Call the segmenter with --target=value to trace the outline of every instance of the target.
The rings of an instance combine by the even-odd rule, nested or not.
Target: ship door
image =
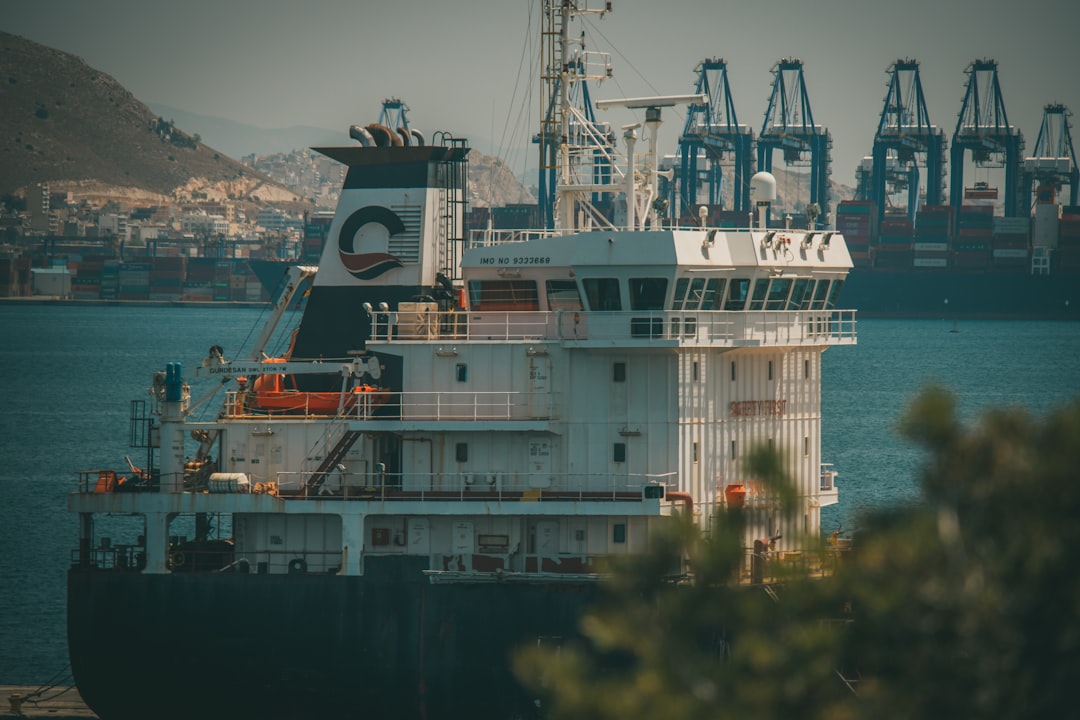
[[[534,439],[529,441],[529,472],[528,483],[530,488],[547,488],[551,486],[551,442],[546,439]]]
[[[432,459],[432,444],[430,438],[403,438],[401,442],[403,453],[404,467],[401,484],[403,490],[410,491],[421,491],[435,489],[431,481]]]
[[[536,555],[542,558],[553,558],[558,556],[559,546],[559,522],[556,520],[545,520],[537,522],[535,527],[536,537],[536,546],[535,544]]]
[[[382,478],[375,478],[377,483],[384,483],[388,487],[401,488],[402,477],[401,441],[397,436],[390,433],[380,433],[377,442],[375,466]]]
[[[550,358],[545,355],[531,355],[529,359],[529,399],[528,404],[530,418],[541,419],[549,418],[551,401],[550,388]]]

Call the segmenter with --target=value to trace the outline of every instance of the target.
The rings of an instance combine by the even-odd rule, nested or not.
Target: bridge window
[[[826,306],[826,309],[835,309],[843,284],[842,280],[833,281]]]
[[[539,303],[536,282],[531,280],[474,280],[469,282],[470,308],[475,311],[539,311]]]
[[[621,303],[618,280],[614,278],[587,278],[582,281],[590,311],[621,311]]]
[[[827,280],[819,280],[816,287],[810,309],[815,310],[820,310],[824,308],[829,289],[830,282]]]
[[[663,310],[666,296],[666,290],[668,282],[668,278],[633,278],[629,280],[631,310]]]
[[[546,287],[548,310],[569,310],[574,311],[584,309],[576,282],[572,280],[546,280]]]
[[[721,304],[726,282],[724,279],[714,278],[708,280],[704,291],[702,295],[700,309],[707,310],[719,309]]]
[[[677,282],[673,300],[672,309],[677,311],[685,308],[684,302],[691,283],[690,278],[679,278]],[[704,279],[700,277],[692,282],[704,284]]]
[[[735,278],[729,283],[728,288],[727,298],[724,304],[724,310],[731,311],[735,311],[744,310],[748,294],[750,280],[743,278]]]
[[[802,309],[802,305],[804,298],[807,294],[807,290],[810,280],[806,278],[799,278],[794,281],[787,307],[788,310],[798,310]]]
[[[809,310],[812,306],[813,298],[815,294],[818,281],[810,279],[807,284],[806,289],[802,297],[799,307],[792,309]]]
[[[768,292],[769,282],[767,279],[759,279],[754,282],[753,293],[749,307],[751,311],[763,310],[766,297]]]
[[[711,310],[719,307],[719,302],[722,298],[725,287],[725,280],[716,278],[709,279],[701,278],[680,278],[677,283],[672,304],[672,310]]]
[[[790,279],[775,279],[770,283],[765,310],[784,310],[786,306],[788,297],[793,281]]]

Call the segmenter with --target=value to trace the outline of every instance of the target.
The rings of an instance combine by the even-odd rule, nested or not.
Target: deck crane
[[[1077,205],[1080,188],[1080,172],[1070,132],[1070,124],[1068,119],[1071,114],[1067,107],[1059,103],[1045,105],[1042,123],[1032,156],[1024,159],[1024,172],[1027,178],[1024,184],[1025,192],[1034,185],[1038,202],[1053,202],[1053,198],[1044,195],[1049,190],[1056,194],[1067,184],[1070,189],[1070,205]]]
[[[736,211],[750,211],[749,181],[753,171],[752,147],[754,138],[751,126],[738,124],[730,89],[726,60],[719,58],[706,58],[694,69],[698,76],[695,92],[709,96],[708,103],[690,104],[683,132],[679,140],[680,176],[678,210],[680,217],[688,215],[696,217],[699,183],[703,178],[708,187],[708,204],[722,204],[723,192],[722,162],[731,155],[734,163],[734,178],[731,208]],[[703,171],[697,166],[701,159],[706,166]]]
[[[950,158],[950,204],[959,209],[965,198],[987,193],[987,197],[995,197],[995,190],[979,188],[972,191],[964,191],[964,153],[970,150],[975,168],[1005,168],[1004,215],[1008,217],[1026,215],[1029,210],[1020,203],[1022,155],[1024,146],[1023,136],[1018,128],[1009,124],[999,82],[997,61],[990,59],[974,60],[964,71],[968,76],[964,98],[953,137]]]
[[[571,4],[547,3],[543,17],[542,76],[544,86],[543,109],[540,132],[532,139],[540,148],[540,166],[538,188],[538,203],[544,226],[550,230],[556,227],[557,214],[563,214],[563,225],[574,217],[575,209],[567,208],[560,213],[556,210],[557,184],[561,167],[565,178],[581,178],[582,184],[605,185],[612,182],[612,160],[615,137],[609,124],[596,121],[588,84],[590,80],[601,81],[612,76],[610,54],[585,50],[584,33],[577,39],[570,39],[570,22],[579,15],[603,14],[611,10],[610,3],[595,11]],[[585,210],[593,221],[605,224],[602,204],[612,194],[594,191]]]
[[[919,61],[911,59],[898,59],[886,70],[890,77],[889,87],[873,146],[873,163],[871,173],[872,199],[877,206],[879,217],[884,217],[887,197],[907,189],[907,216],[913,221],[918,206],[920,185],[918,155],[922,155],[927,176],[925,192],[927,205],[940,205],[944,193],[946,140],[943,130],[930,122],[919,74]]]
[[[811,169],[810,196],[809,202],[820,210],[815,226],[820,227],[826,223],[830,208],[829,180],[831,173],[831,136],[826,128],[815,125],[805,84],[802,60],[795,58],[787,58],[779,60],[773,68],[774,82],[763,125],[757,141],[759,171],[771,172],[773,151],[783,150],[785,164],[789,166],[806,164],[805,155],[809,154],[809,165]]]

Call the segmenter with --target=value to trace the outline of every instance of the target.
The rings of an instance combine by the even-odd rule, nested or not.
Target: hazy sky
[[[284,4],[243,0],[188,0],[178,3],[129,0],[1,0],[0,28],[76,55],[113,76],[141,100],[269,128],[301,124],[340,129],[345,143],[347,125],[376,121],[383,97],[398,96],[410,106],[410,124],[425,131],[446,130],[469,138],[484,152],[523,146],[536,129],[540,98],[537,74],[539,0],[310,0]],[[738,119],[760,131],[770,90],[770,69],[781,56],[802,58],[815,121],[833,132],[833,179],[851,185],[858,160],[869,153],[887,87],[886,67],[901,56],[918,59],[931,120],[952,135],[963,96],[966,66],[976,58],[995,58],[1010,122],[1020,127],[1032,151],[1046,103],[1059,101],[1080,112],[1080,4],[1072,0],[807,0],[803,2],[722,2],[718,0],[613,0],[614,12],[586,24],[588,48],[612,52],[615,78],[592,90],[594,99],[691,92],[696,64],[705,57],[726,57]],[[664,152],[673,152],[684,117],[668,111],[662,134]],[[617,126],[639,120],[623,109],[597,113]],[[525,160],[516,159],[513,170],[522,172]]]

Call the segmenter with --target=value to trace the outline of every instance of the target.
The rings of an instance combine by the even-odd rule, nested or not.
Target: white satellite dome
[[[776,179],[771,173],[765,172],[758,172],[751,177],[750,184],[750,198],[753,203],[770,202],[775,201],[777,197],[776,186]]]

